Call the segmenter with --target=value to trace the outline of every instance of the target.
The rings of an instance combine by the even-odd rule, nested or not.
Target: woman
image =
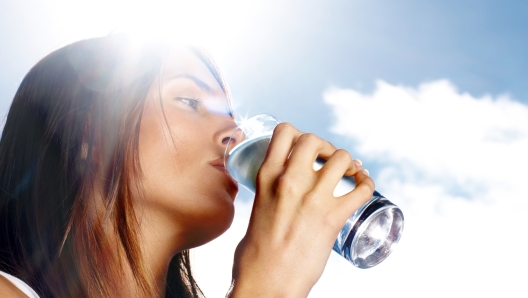
[[[42,297],[198,297],[203,295],[192,277],[188,250],[208,242],[226,231],[232,222],[237,185],[223,168],[222,157],[227,140],[235,127],[227,88],[216,67],[202,51],[188,46],[169,46],[155,41],[136,43],[124,34],[79,41],[51,53],[31,69],[19,87],[9,112],[0,144],[0,270],[23,281]],[[311,134],[304,134],[288,124],[281,124],[276,129],[265,161],[259,172],[254,207],[247,233],[236,249],[231,297],[306,296],[322,273],[337,234],[349,216],[370,197],[375,186],[357,160],[353,161],[350,154]],[[333,198],[333,189],[342,175],[354,175],[358,185],[354,191],[340,198]],[[0,290],[16,292],[12,282],[0,276]],[[311,166],[318,155],[329,160],[317,173]]]

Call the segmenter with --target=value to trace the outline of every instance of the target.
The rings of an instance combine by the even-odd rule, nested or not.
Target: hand
[[[313,286],[321,276],[332,249],[336,237],[348,218],[362,205],[370,199],[374,190],[374,182],[362,168],[360,163],[354,161],[349,153],[312,134],[304,134],[288,123],[281,123],[275,128],[266,157],[258,173],[255,199],[247,233],[236,249],[233,270],[232,297],[306,297]],[[353,191],[340,197],[334,197],[333,192],[338,182],[344,175],[354,176],[357,186]],[[328,160],[318,172],[313,169],[314,161],[318,156]]]

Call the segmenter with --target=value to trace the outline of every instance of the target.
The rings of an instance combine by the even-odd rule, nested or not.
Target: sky
[[[381,265],[365,270],[357,269],[335,253],[331,255],[324,273],[308,297],[346,297],[368,295],[372,297],[446,297],[487,296],[528,297],[522,274],[528,266],[526,231],[528,147],[528,21],[528,3],[521,1],[412,1],[349,0],[341,1],[286,0],[281,2],[263,1],[132,1],[0,0],[0,34],[2,47],[0,58],[0,116],[3,120],[18,85],[31,66],[52,50],[79,39],[104,35],[124,27],[149,28],[146,34],[173,34],[195,41],[209,49],[222,69],[232,91],[237,113],[240,117],[269,113],[306,131],[314,132],[361,159],[376,183],[376,189],[401,208],[405,216],[404,234],[394,252]],[[196,276],[207,297],[223,297],[229,285],[233,251],[245,232],[252,203],[251,194],[242,188],[236,202],[236,215],[231,229],[219,238],[193,252]]]

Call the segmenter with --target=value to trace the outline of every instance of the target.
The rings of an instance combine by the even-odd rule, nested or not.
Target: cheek
[[[188,136],[184,134],[175,134],[169,135],[167,130],[159,129],[146,131],[143,135],[140,135],[139,150],[139,160],[143,175],[143,182],[146,196],[151,198],[156,197],[160,198],[165,197],[169,198],[184,190],[191,177],[193,170],[193,160],[191,152],[196,150],[192,143],[187,142]]]
[[[167,122],[160,110],[153,114],[154,108],[146,110],[142,121],[139,140],[139,156],[142,168],[148,178],[159,176],[169,175],[173,172],[182,172],[177,169],[192,166],[193,155],[196,155],[198,149],[201,145],[198,137],[202,132],[196,130],[197,127],[180,115],[167,115]],[[177,125],[171,123],[172,118],[179,120]]]
[[[214,168],[208,164],[207,158],[211,158],[207,153],[211,155],[212,141],[207,141],[207,131],[202,131],[203,127],[182,120],[181,126],[171,125],[171,135],[168,134],[166,123],[159,125],[142,126],[142,135],[140,135],[139,150],[140,165],[143,173],[142,185],[144,192],[141,204],[151,209],[160,212],[180,226],[182,221],[193,229],[203,230],[207,229],[221,233],[228,228],[234,215],[233,197],[236,190],[226,189],[225,178]]]

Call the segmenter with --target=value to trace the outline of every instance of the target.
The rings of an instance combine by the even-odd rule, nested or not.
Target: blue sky
[[[0,4],[0,34],[3,43],[0,58],[0,115],[4,115],[22,77],[38,59],[61,45],[82,38],[103,35],[125,24],[143,21],[146,27],[153,15],[174,25],[169,30],[201,35],[223,69],[232,91],[239,116],[268,112],[305,130],[314,132],[362,159],[377,183],[377,189],[400,206],[406,217],[406,229],[399,246],[385,262],[370,270],[357,269],[333,254],[323,276],[309,297],[348,297],[355,293],[372,297],[396,296],[458,297],[486,295],[516,297],[528,295],[517,272],[527,270],[528,258],[521,252],[526,245],[524,216],[528,210],[526,181],[528,164],[528,82],[528,1],[312,1],[288,0],[277,3],[236,1],[191,3],[159,0],[146,4],[140,1],[99,1],[32,0],[4,1]],[[247,192],[241,191],[234,225],[225,235],[195,252],[197,275],[208,297],[222,297],[229,282],[231,255],[247,224],[251,198]]]

